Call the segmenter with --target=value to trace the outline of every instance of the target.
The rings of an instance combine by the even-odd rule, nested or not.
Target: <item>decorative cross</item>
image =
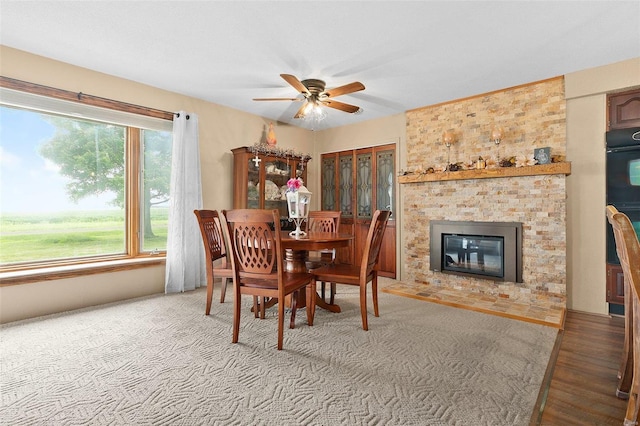
[[[260,162],[261,162],[261,160],[257,155],[250,161],[253,161],[254,162],[256,167],[258,167]]]

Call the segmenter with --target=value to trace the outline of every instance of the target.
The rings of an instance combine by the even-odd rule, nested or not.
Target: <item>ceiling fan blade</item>
[[[365,89],[365,87],[362,83],[358,82],[354,82],[349,84],[330,89],[324,92],[327,96],[331,97],[335,97],[346,94],[357,92]]]
[[[292,75],[286,74],[280,74],[280,76],[299,92],[305,95],[310,95],[310,93],[307,88],[302,83],[298,78]]]
[[[253,98],[253,101],[301,101],[305,99],[295,98]]]
[[[304,103],[297,112],[294,116],[294,118],[303,118],[305,114],[305,110],[308,104],[309,103]]]
[[[321,102],[323,103],[321,104],[327,105],[326,106],[346,112],[351,113],[355,113],[359,111],[360,107],[340,102],[333,100],[326,100]]]

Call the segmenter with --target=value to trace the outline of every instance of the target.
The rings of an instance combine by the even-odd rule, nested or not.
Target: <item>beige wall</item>
[[[604,152],[603,148],[605,93],[640,85],[640,58],[571,74],[565,77],[567,105],[567,157],[572,163],[572,174],[568,180],[568,308],[600,313],[607,312],[604,297]],[[231,208],[232,172],[231,149],[240,146],[252,145],[260,139],[268,120],[190,97],[184,96],[0,46],[0,74],[8,77],[169,111],[183,110],[199,114],[204,207],[214,209]],[[0,287],[0,323],[25,318],[155,293],[163,292],[164,268],[153,267],[136,270],[15,286]],[[314,177],[310,190],[319,194],[319,157],[321,153],[394,142],[398,144],[398,168],[406,168],[406,124],[405,113],[325,131],[312,132],[290,126],[277,126],[278,145],[313,154],[314,159],[309,163],[309,175]],[[397,210],[401,213],[403,193],[400,184]],[[405,256],[399,250],[398,260]],[[404,227],[398,222],[398,231]]]
[[[232,148],[251,145],[260,141],[265,127],[270,122],[263,118],[200,100],[41,57],[0,45],[0,74],[4,76],[61,89],[84,93],[166,111],[186,111],[199,116],[204,208],[223,209],[232,207]],[[70,279],[55,280],[29,284],[0,287],[0,323],[120,300],[164,291],[164,268],[156,266],[129,271],[94,275]],[[291,126],[275,126],[278,145],[313,155],[313,132]],[[313,160],[309,164],[309,173],[317,175],[317,164]]]
[[[604,314],[608,313],[608,306],[606,302],[605,241],[606,224],[605,205],[605,143],[606,121],[606,94],[640,85],[640,58],[630,60],[565,75],[565,93],[567,104],[567,159],[572,162],[572,173],[567,180],[568,201],[567,208],[568,219],[567,300],[567,309]]]

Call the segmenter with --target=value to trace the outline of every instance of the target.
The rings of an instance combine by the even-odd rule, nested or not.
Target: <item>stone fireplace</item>
[[[403,281],[419,285],[494,296],[503,300],[547,306],[565,304],[567,279],[566,252],[566,177],[570,172],[570,164],[565,162],[519,167],[495,167],[479,170],[467,170],[469,161],[481,157],[489,161],[512,156],[522,160],[532,156],[535,149],[548,146],[552,156],[564,157],[566,150],[564,80],[560,77],[471,98],[414,110],[407,112],[407,145],[405,174],[398,177],[403,203]],[[440,221],[469,222],[513,222],[521,225],[521,275],[490,279],[452,271],[443,272],[432,257],[431,225]],[[498,148],[490,139],[491,130],[496,124],[504,128],[504,136]],[[465,171],[438,172],[450,154],[452,163],[459,162]],[[449,149],[442,143],[443,131],[455,131],[458,141]],[[470,252],[470,260],[477,260],[477,253]],[[429,167],[436,169],[435,173],[426,172]]]
[[[407,184],[404,193],[405,211],[404,222],[411,224],[411,230],[405,230],[404,235],[406,259],[405,276],[408,281],[422,284],[496,296],[523,302],[535,301],[551,297],[554,303],[565,297],[566,281],[566,203],[565,174],[553,175],[508,177],[510,178],[456,180],[440,182],[424,182]],[[484,222],[516,222],[522,225],[522,283],[517,279],[501,281],[464,275],[446,274],[431,265],[431,223],[441,221],[472,221],[480,218]]]

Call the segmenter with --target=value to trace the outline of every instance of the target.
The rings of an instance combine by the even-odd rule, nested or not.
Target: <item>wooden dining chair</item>
[[[241,297],[244,293],[255,297],[263,298],[262,309],[264,309],[264,298],[276,298],[278,302],[278,350],[282,350],[285,309],[285,296],[291,295],[291,311],[293,320],[299,291],[306,290],[306,308],[308,325],[313,326],[316,302],[316,281],[312,274],[305,272],[294,273],[285,271],[281,241],[280,215],[279,210],[238,209],[225,211],[221,215],[224,223],[223,232],[230,248],[232,269],[234,274],[234,289],[233,344],[238,342],[241,313]]]
[[[363,330],[368,330],[367,310],[366,301],[366,290],[368,282],[372,282],[372,294],[374,310],[374,316],[379,317],[377,286],[378,263],[383,237],[391,211],[386,211],[376,210],[373,214],[364,247],[362,259],[359,264],[352,265],[336,263],[332,263],[313,270],[312,272],[317,281],[353,285],[360,286],[360,306]]]
[[[631,374],[632,376],[624,425],[636,425],[640,417],[640,327],[637,326],[640,322],[640,244],[632,223],[626,215],[620,212],[612,205],[607,205],[606,210],[608,220],[612,226],[616,245],[616,250],[622,267],[625,284],[625,341],[621,366],[619,373],[620,378],[619,387],[624,386],[623,381],[629,379],[628,363],[632,364]],[[626,299],[630,299],[628,304]]]
[[[341,215],[341,211],[327,211],[324,210],[320,211],[309,211],[308,216],[308,224],[307,228],[309,231],[322,232],[338,232],[339,230]]]
[[[215,279],[221,278],[221,286],[220,303],[224,303],[227,285],[232,279],[233,275],[230,263],[227,258],[225,245],[218,212],[214,210],[193,210],[198,221],[203,241],[206,259],[207,289],[205,316],[210,314]],[[222,260],[217,265],[213,264],[218,260]]]
[[[308,215],[308,221],[307,230],[313,232],[328,232],[335,233],[339,232],[341,215],[341,211],[310,211]],[[316,251],[309,251],[306,263],[307,270],[312,270],[331,263],[335,262],[336,256],[336,249]],[[335,283],[331,283],[330,298],[330,304],[334,304],[335,287]],[[325,300],[325,283],[321,283],[321,297]]]
[[[629,281],[623,273],[625,325],[625,336],[621,360],[617,375],[618,381],[618,385],[616,389],[616,397],[628,400],[633,378],[634,360],[633,335],[634,324],[633,311],[633,293],[630,288]],[[607,217],[614,231],[614,238],[616,241],[616,250],[618,247],[616,229],[613,225],[614,216],[620,212],[612,205],[608,205],[606,209]]]

